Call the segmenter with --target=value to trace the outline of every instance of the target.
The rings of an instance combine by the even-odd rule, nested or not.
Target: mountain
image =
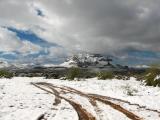
[[[31,69],[37,67],[42,67],[47,68],[51,67],[53,68],[64,67],[68,68],[73,67],[79,67],[89,69],[94,69],[92,70],[96,69],[107,70],[111,69],[112,70],[117,69],[115,70],[120,69],[126,69],[129,67],[118,64],[112,64],[112,57],[114,60],[114,57],[102,56],[104,55],[98,54],[94,54],[84,53],[80,53],[82,54],[78,54],[68,57],[64,63],[58,65],[52,64],[32,64],[34,63],[26,64],[12,63],[4,62],[0,62],[0,68],[5,68],[9,70],[26,69]]]
[[[59,65],[59,66],[64,67],[70,68],[71,67],[78,67],[78,62],[71,58],[69,59],[65,62]]]
[[[144,69],[142,68],[146,69],[144,68],[150,68],[150,66],[146,65],[137,65],[132,67],[135,67],[133,68]]]
[[[10,70],[17,69],[21,69],[30,68],[35,66],[35,64],[25,64],[13,63],[9,63],[6,61],[0,61],[0,68],[3,69],[4,68]]]
[[[10,64],[8,62],[4,61],[0,61],[0,68],[5,68],[10,66]]]
[[[114,65],[111,63],[113,61],[111,57],[100,55],[102,54],[90,54],[86,53],[84,54],[80,54],[74,55],[68,58],[67,61],[60,65],[60,66],[69,67],[75,67],[90,68],[105,68],[109,69],[109,68],[111,69],[118,68],[122,69],[126,66],[118,65],[120,64]]]

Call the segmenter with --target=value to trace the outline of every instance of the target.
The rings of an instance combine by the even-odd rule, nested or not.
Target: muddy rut
[[[56,98],[63,99],[69,103],[74,108],[78,115],[79,119],[80,120],[96,120],[96,119],[91,113],[87,112],[87,110],[83,108],[80,104],[75,102],[72,100],[71,100],[59,95],[59,92],[55,89],[54,88],[54,87],[49,84],[48,85],[42,84],[41,84],[42,86],[40,86],[39,87],[40,84],[36,83],[38,84],[32,83],[33,85],[47,92],[56,96]],[[45,86],[51,89],[51,91],[46,89],[42,87],[43,85],[44,87]]]
[[[52,104],[57,105],[61,103],[61,99],[62,99],[68,102],[74,109],[77,113],[79,118],[79,120],[96,120],[96,117],[90,113],[87,109],[83,108],[81,104],[76,101],[72,98],[68,98],[63,96],[68,93],[75,95],[76,95],[87,98],[89,102],[90,102],[93,107],[95,112],[99,118],[101,120],[102,120],[101,116],[99,112],[100,112],[100,108],[98,107],[97,102],[100,102],[109,106],[118,111],[122,113],[127,117],[132,120],[142,120],[144,119],[135,114],[124,108],[118,104],[112,102],[117,100],[117,101],[126,103],[130,105],[135,105],[133,104],[132,104],[127,101],[125,101],[118,99],[105,96],[103,96],[95,94],[91,94],[85,93],[70,87],[62,86],[56,86],[52,84],[43,82],[38,82],[40,83],[30,83],[33,85],[49,93],[54,95],[55,97],[55,103]],[[146,108],[142,106],[139,106],[137,103],[136,105],[140,108]],[[154,110],[149,109],[147,109],[155,112],[159,112]]]

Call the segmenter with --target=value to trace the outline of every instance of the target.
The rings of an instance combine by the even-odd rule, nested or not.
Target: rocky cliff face
[[[68,64],[72,66],[73,64],[73,66],[84,67],[89,67],[93,66],[98,67],[111,66],[113,67],[112,63],[111,65],[109,61],[113,61],[107,57],[104,56],[99,54],[78,54],[76,55],[71,56],[73,57],[68,58],[66,64],[68,61]]]
[[[77,67],[86,68],[98,70],[127,70],[128,68],[128,66],[124,66],[119,64],[112,64],[112,58],[110,57],[104,56],[100,54],[79,54],[75,55],[71,56],[73,57],[69,57],[65,63],[62,64],[64,65],[68,65],[64,67]]]

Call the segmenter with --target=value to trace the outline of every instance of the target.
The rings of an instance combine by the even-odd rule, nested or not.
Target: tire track
[[[49,86],[53,88],[53,87],[56,88],[61,89],[61,90],[63,94],[72,93],[77,94],[83,97],[86,97],[94,108],[94,110],[99,118],[99,120],[102,120],[101,111],[97,104],[96,100],[92,99],[94,98],[90,98],[86,95],[88,94],[85,94],[75,89],[74,90],[71,88],[64,86],[62,87],[56,86],[50,83],[40,82],[38,83],[36,83],[36,84]]]
[[[91,98],[98,101],[110,106],[111,107],[114,109],[115,109],[124,114],[129,118],[133,120],[141,120],[143,119],[133,113],[125,109],[119,105],[116,104],[108,100],[105,100],[100,97],[91,96],[88,94],[86,94],[82,92],[77,90],[70,87],[65,87],[65,86],[63,87],[67,88],[72,91],[76,93],[87,97],[87,98]]]
[[[100,108],[98,107],[97,102],[98,101],[94,101],[96,100],[90,98],[89,101],[94,108],[94,110],[98,116],[99,118],[99,120],[104,120],[102,119],[103,117],[102,115],[101,117],[101,112],[102,112]]]
[[[148,108],[145,106],[141,106],[138,104],[132,103],[128,101],[115,98],[111,97],[103,96],[104,95],[93,94],[89,94],[87,95],[94,96],[100,98],[107,99],[108,100],[117,101],[123,103],[125,103],[132,106],[133,104],[133,106],[137,106],[139,109],[143,109],[149,111],[155,112],[158,113],[159,117],[160,115],[160,111]]]
[[[57,96],[57,93],[59,93],[57,90],[52,87],[48,85],[49,86],[45,86],[46,87],[50,88],[52,91],[50,91],[40,86],[39,85],[41,84],[32,83],[30,83],[36,87],[45,91],[56,96],[57,97],[61,99],[64,99],[66,101],[74,108],[78,115],[79,119],[80,120],[97,120],[95,118],[91,113],[87,112],[87,110],[83,108],[80,104],[77,103],[72,100],[71,100],[59,95]],[[43,87],[45,85],[42,84]]]
[[[38,120],[45,120],[43,119],[47,120],[45,118],[45,114],[41,114],[37,119]]]
[[[51,84],[46,84],[46,86],[52,90],[52,91],[56,93],[57,96],[58,94],[57,98],[58,97],[65,100],[66,101],[73,106],[73,108],[77,111],[79,118],[79,120],[96,120],[94,116],[93,118],[93,114],[92,116],[89,112],[88,113],[86,109],[82,108],[83,107],[79,104],[71,100],[61,96],[60,95],[61,92],[59,92],[54,88],[56,87]],[[68,93],[66,91],[62,91],[64,93]],[[40,84],[43,85],[45,84]]]
[[[86,95],[84,93],[83,95],[80,95],[84,97],[84,94],[87,99],[89,99],[89,101],[94,108],[94,110],[99,117],[100,120],[102,120],[102,116],[100,115],[100,112],[101,111],[97,104],[96,100],[93,99],[93,98],[88,98],[88,96]],[[42,83],[36,83],[40,85],[45,85],[53,89],[58,88],[58,89],[61,89],[61,93],[66,94],[66,93],[75,93],[75,92],[73,92],[73,91],[69,90],[69,88],[66,89],[66,88],[62,88],[62,87],[54,86],[53,84],[50,84],[50,83],[44,83],[42,82]],[[78,95],[83,93],[78,93]],[[77,91],[78,92],[78,91]],[[77,93],[76,93],[77,94]]]
[[[106,100],[106,101],[110,100],[111,101],[117,101],[123,103],[125,103],[131,106],[136,106],[140,109],[145,109],[143,110],[154,112],[158,114],[160,118],[160,111],[153,109],[147,108],[146,106],[142,106],[138,104],[132,103],[128,101],[115,98],[101,95],[96,94],[92,94],[84,93],[73,88],[65,86],[64,85],[62,89],[62,87],[55,86],[53,86],[64,90],[68,90],[68,91],[80,94],[89,98],[90,97],[94,98],[92,97],[99,99],[100,102],[101,100],[101,102]],[[46,83],[49,84],[51,83]]]
[[[110,101],[105,99],[105,101],[103,98],[99,97],[89,94],[87,94],[77,90],[70,87],[62,86],[63,87],[57,86],[56,86],[50,83],[41,82],[37,83],[36,84],[40,85],[44,85],[60,89],[66,92],[66,93],[68,92],[80,95],[80,96],[85,97],[89,100],[94,107],[95,109],[95,111],[99,111],[98,107],[94,104],[96,103],[92,101],[98,101],[110,106],[111,107],[116,110],[117,110],[125,115],[129,118],[133,120],[141,120],[143,119],[133,113],[125,109],[119,105],[116,104]]]

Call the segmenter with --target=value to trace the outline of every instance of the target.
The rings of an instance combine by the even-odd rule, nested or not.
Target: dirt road
[[[117,104],[117,102],[120,103],[126,104],[137,107],[139,109],[143,109],[147,110],[160,114],[160,112],[155,110],[145,108],[145,106],[141,106],[137,104],[131,104],[130,102],[118,99],[105,96],[103,96],[95,94],[89,94],[75,89],[70,87],[64,86],[57,86],[50,83],[40,82],[38,83],[30,83],[33,85],[55,96],[55,103],[52,104],[55,105],[61,104],[61,101],[62,99],[69,103],[74,109],[76,111],[79,118],[79,120],[104,120],[104,119],[105,118],[101,116],[101,112],[103,112],[97,103],[99,102],[104,104],[119,112],[126,116],[127,119],[134,120],[142,120],[145,119],[128,110]],[[79,96],[84,98],[87,99],[94,109],[96,115],[92,114],[87,108],[85,108],[83,104],[79,102],[73,97],[68,97],[67,94],[72,94],[72,96]],[[40,119],[36,119],[39,120],[44,120],[44,116],[41,116]],[[106,115],[106,120],[108,120]]]

